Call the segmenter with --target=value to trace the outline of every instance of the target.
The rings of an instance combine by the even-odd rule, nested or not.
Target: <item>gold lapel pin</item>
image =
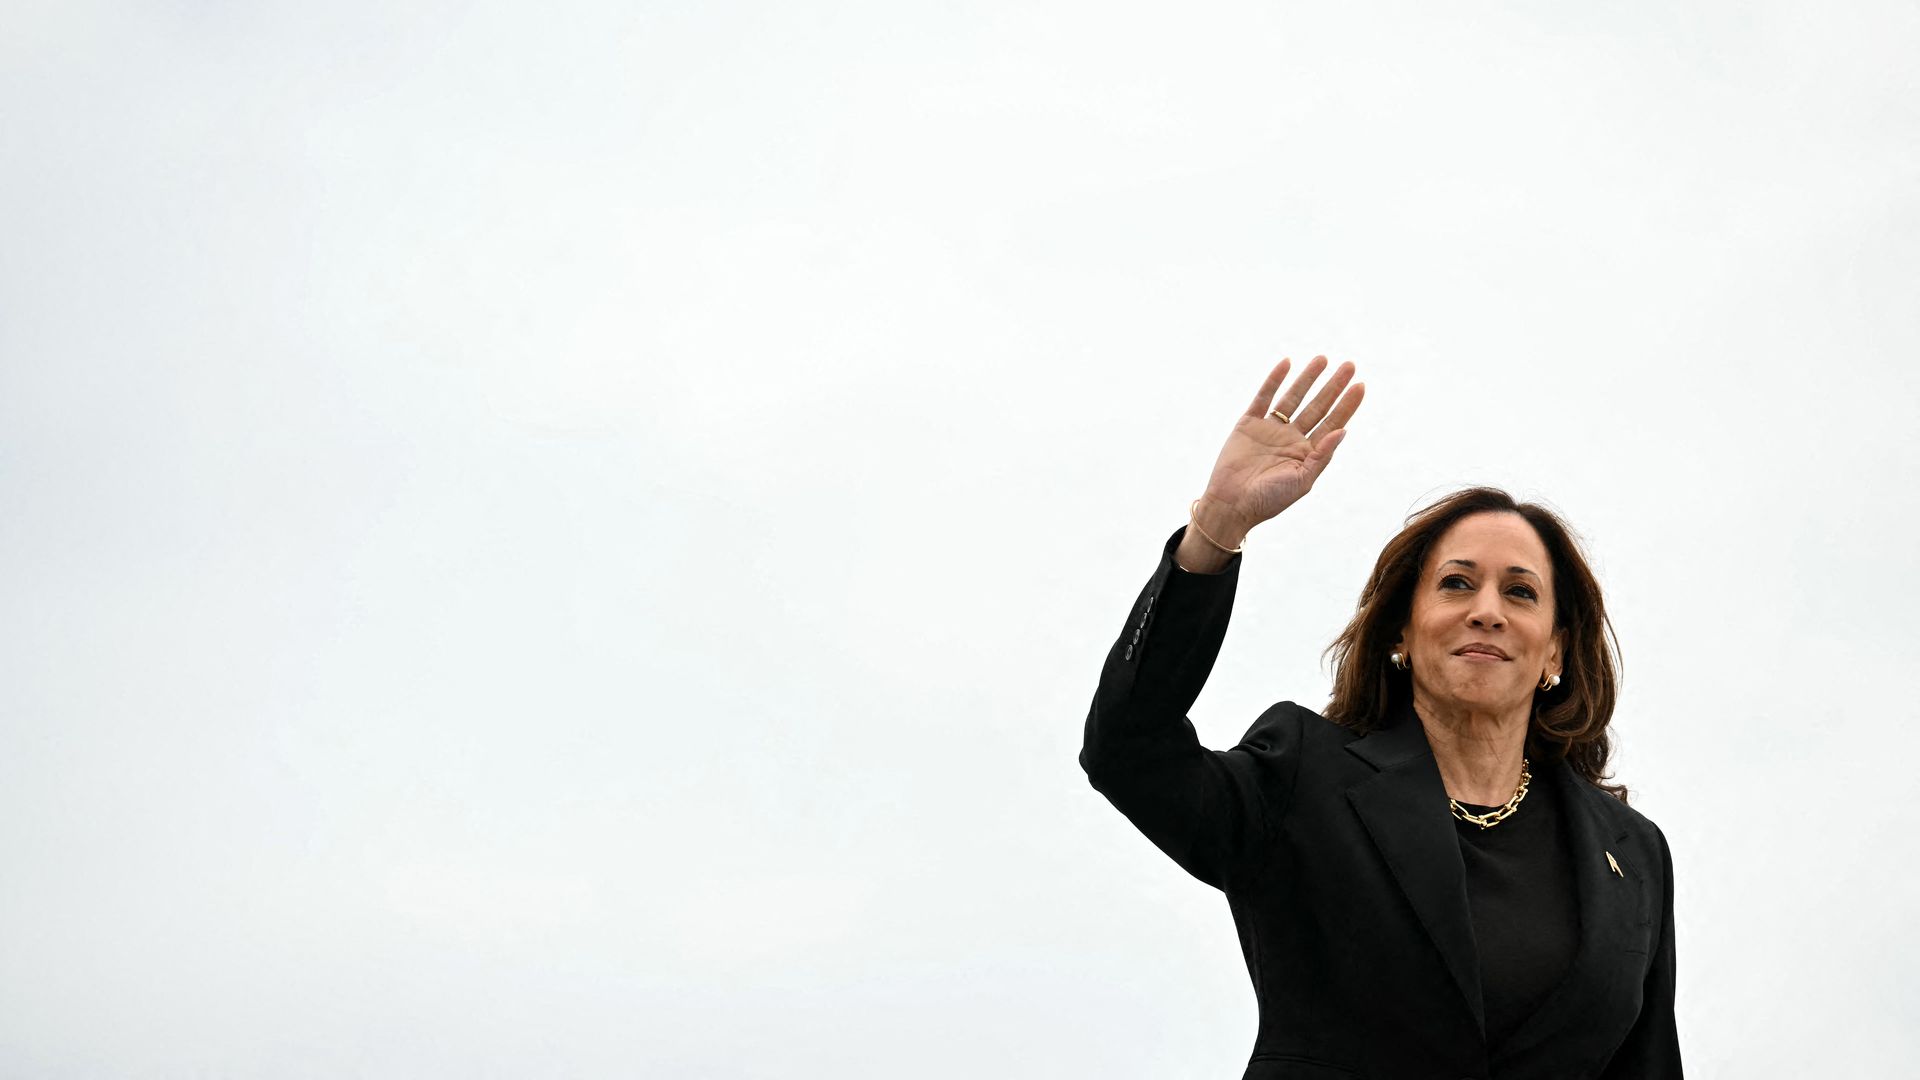
[[[1624,874],[1619,865],[1610,851],[1606,851],[1605,854],[1610,867],[1614,873],[1624,878]]]

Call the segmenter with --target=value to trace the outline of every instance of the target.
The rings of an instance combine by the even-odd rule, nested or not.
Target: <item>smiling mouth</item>
[[[1455,655],[1463,658],[1504,661],[1508,658],[1487,650],[1473,649],[1459,651]]]

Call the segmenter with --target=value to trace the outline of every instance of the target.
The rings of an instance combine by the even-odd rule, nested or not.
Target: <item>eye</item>
[[[1457,582],[1461,587],[1472,589],[1471,582],[1463,576],[1455,574],[1443,577],[1438,584],[1441,589],[1454,589]],[[1509,593],[1528,600],[1537,600],[1538,596],[1535,590],[1530,586],[1523,584],[1515,584],[1508,589]]]

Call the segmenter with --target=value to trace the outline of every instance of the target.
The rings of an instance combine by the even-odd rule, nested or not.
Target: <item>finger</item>
[[[1278,401],[1274,403],[1273,408],[1291,418],[1313,383],[1325,368],[1328,360],[1323,356],[1315,356],[1292,385]]]
[[[1331,431],[1344,428],[1357,410],[1364,398],[1365,390],[1365,383],[1354,383],[1347,389],[1333,409],[1315,428],[1319,435],[1309,435],[1312,439],[1322,438]]]
[[[1284,359],[1271,371],[1263,383],[1245,414],[1250,417],[1259,418],[1266,414],[1267,406],[1290,368],[1290,357]]]
[[[1334,452],[1344,439],[1347,431],[1343,428],[1327,433],[1309,456],[1305,464],[1308,475],[1308,485],[1313,484],[1328,465]]]
[[[1351,362],[1343,362],[1335,371],[1331,379],[1299,414],[1293,416],[1293,422],[1303,431],[1310,431],[1322,419],[1353,377],[1355,369]]]

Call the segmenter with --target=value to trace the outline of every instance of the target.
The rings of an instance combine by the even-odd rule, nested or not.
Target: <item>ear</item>
[[[1565,666],[1564,661],[1566,638],[1566,631],[1556,629],[1548,659],[1550,673],[1564,675]]]

